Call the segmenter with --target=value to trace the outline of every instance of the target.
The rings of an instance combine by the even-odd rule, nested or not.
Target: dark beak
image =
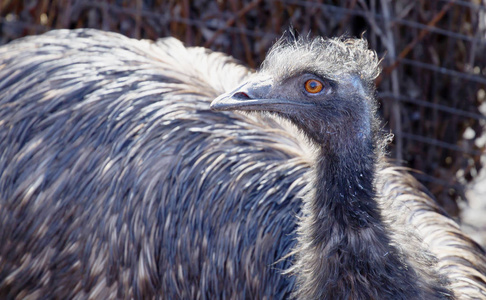
[[[275,91],[275,88],[271,79],[256,79],[246,83],[231,92],[223,94],[212,101],[210,106],[212,110],[217,111],[239,110],[254,111],[265,111],[285,113],[292,112],[296,106],[308,106],[312,104],[308,103],[303,103],[293,100],[289,100],[283,97],[279,97]]]

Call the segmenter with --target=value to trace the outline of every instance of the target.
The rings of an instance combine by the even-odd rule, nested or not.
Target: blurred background
[[[463,1],[459,0],[341,0],[273,0],[116,0],[0,0],[0,45],[27,35],[39,34],[52,29],[89,27],[118,32],[137,39],[155,39],[167,36],[177,37],[189,46],[202,46],[228,53],[250,67],[257,68],[264,58],[267,51],[279,36],[291,27],[300,34],[331,36],[364,36],[369,40],[370,48],[375,49],[382,58],[383,73],[376,81],[381,107],[380,112],[386,121],[386,130],[393,132],[395,137],[389,153],[396,163],[418,170],[413,174],[428,187],[448,213],[463,222],[463,226],[481,243],[486,244],[486,202],[486,172],[481,170],[486,162],[485,148],[486,100],[486,0]]]

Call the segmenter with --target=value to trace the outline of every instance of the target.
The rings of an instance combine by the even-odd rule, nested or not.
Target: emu
[[[304,299],[391,299],[480,299],[486,296],[486,263],[483,250],[463,233],[406,170],[389,165],[383,157],[384,138],[375,111],[373,79],[379,73],[376,56],[362,40],[345,39],[283,40],[273,47],[260,70],[255,73],[225,55],[201,48],[186,48],[173,37],[154,42],[133,40],[117,34],[88,29],[55,31],[15,41],[0,48],[0,298],[15,299],[57,298],[62,299],[279,299],[293,297]]]

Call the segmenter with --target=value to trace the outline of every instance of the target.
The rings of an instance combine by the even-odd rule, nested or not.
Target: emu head
[[[332,143],[332,137],[346,143],[354,143],[358,139],[364,140],[372,134],[376,106],[373,81],[379,74],[378,61],[376,53],[367,49],[367,42],[362,39],[330,39],[318,38],[311,40],[301,38],[290,41],[281,39],[270,50],[260,70],[245,83],[233,91],[220,96],[211,103],[211,108],[218,111],[229,110],[264,111],[272,112],[290,120],[312,140],[321,145]]]

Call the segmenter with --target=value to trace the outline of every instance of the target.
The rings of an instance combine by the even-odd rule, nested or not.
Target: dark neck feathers
[[[374,185],[377,159],[381,155],[373,136],[365,141],[359,141],[338,151],[328,143],[322,146],[316,163],[314,188],[306,201],[304,207],[304,218],[300,225],[299,238],[296,267],[299,287],[297,294],[298,299],[450,299],[450,293],[439,284],[432,286],[427,282],[423,282],[419,276],[407,261],[405,255],[392,243],[388,228],[383,221]]]

